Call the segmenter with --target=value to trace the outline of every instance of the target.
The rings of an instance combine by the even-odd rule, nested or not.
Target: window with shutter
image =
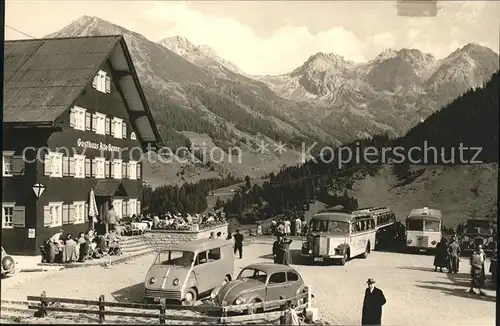
[[[127,126],[125,122],[122,122],[122,138],[125,139],[127,138]]]
[[[76,114],[72,109],[70,112],[70,127],[73,127],[73,129],[76,125],[76,118],[77,120]]]
[[[70,171],[69,173],[70,167],[70,163],[69,157],[65,157],[64,155],[63,160],[63,167],[62,172],[63,176],[70,176]]]
[[[50,227],[52,223],[52,214],[51,207],[49,206],[44,206],[44,227]]]
[[[91,168],[92,167],[91,164],[91,160],[88,158],[86,158],[85,161],[85,177],[91,177],[92,173]]]
[[[13,228],[14,226],[14,209],[15,203],[2,203],[2,227],[5,228]]]
[[[63,225],[70,224],[70,205],[63,205],[62,219],[62,223]]]
[[[104,176],[106,178],[110,178],[110,161],[105,161]]]
[[[137,166],[136,179],[140,180],[141,178],[141,163],[139,162],[138,161]]]
[[[50,153],[46,153],[44,156],[44,163],[43,161],[44,169],[44,175],[46,176],[50,176],[52,168],[51,170],[52,165]]]
[[[12,165],[12,174],[15,175],[24,175],[25,164],[24,160],[22,156],[13,156]]]
[[[98,172],[97,166],[97,162],[94,158],[92,161],[92,163],[91,176],[95,178],[96,178],[98,174],[97,170]]]
[[[111,120],[110,123],[110,135],[115,136],[115,120]]]
[[[92,117],[92,131],[95,132],[97,131],[98,119],[97,115],[95,114],[93,114]]]
[[[75,159],[74,157],[70,157],[69,160],[69,176],[74,177],[76,174],[76,164]]]
[[[106,93],[110,93],[111,91],[111,78],[108,74],[105,78],[105,91]]]
[[[25,226],[25,207],[23,206],[15,206],[13,209],[13,227],[18,228],[24,228]]]
[[[75,205],[69,205],[69,224],[71,224],[75,223],[76,218],[75,214],[76,215]]]
[[[85,130],[90,131],[92,128],[92,117],[91,113],[87,112],[85,112]]]
[[[110,135],[111,126],[111,122],[110,118],[107,118],[106,116],[105,121],[105,133],[106,135]]]

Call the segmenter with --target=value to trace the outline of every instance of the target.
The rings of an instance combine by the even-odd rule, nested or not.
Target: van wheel
[[[186,293],[185,298],[182,300],[181,304],[184,306],[193,306],[195,303],[197,299],[197,294],[195,290],[196,289],[190,288]]]

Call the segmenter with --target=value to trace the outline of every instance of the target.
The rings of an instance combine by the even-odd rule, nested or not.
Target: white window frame
[[[121,139],[123,138],[123,129],[122,124],[124,123],[122,118],[113,117],[113,122],[111,126],[114,128],[114,132],[113,134],[114,138]]]
[[[135,214],[137,217],[137,202],[138,200],[133,198],[129,198],[128,205],[129,208],[128,209],[129,216],[131,216]]]
[[[112,170],[113,174],[113,179],[122,179],[122,167],[123,161],[120,159],[113,159],[112,162],[113,166]]]
[[[131,180],[137,180],[137,161],[129,161],[128,168],[128,178]]]
[[[50,227],[57,227],[62,226],[63,210],[63,202],[49,202],[48,205],[50,207],[51,217],[51,223]],[[57,207],[59,208],[59,212],[55,218],[54,219],[55,212],[54,208]]]
[[[76,201],[74,202],[73,202],[75,217],[73,225],[74,224],[81,224],[85,223],[86,217],[84,216],[85,214],[85,206],[86,202],[84,201]]]
[[[105,177],[105,158],[103,157],[95,157],[94,160],[96,163],[95,165],[96,169],[95,178],[98,179],[104,179]]]
[[[3,170],[2,170],[4,178],[5,177],[11,177],[13,176],[12,171],[13,165],[13,161],[14,151],[3,151]],[[8,163],[9,167],[7,169],[7,165]],[[7,161],[10,160],[10,162]]]
[[[45,164],[49,164],[51,165],[50,176],[48,177],[63,177],[63,153],[54,152],[50,152],[47,154],[48,158],[48,160],[46,157]],[[56,171],[56,167],[59,167],[59,171]]]
[[[101,70],[99,70],[97,74],[94,78],[94,81],[95,89],[101,92],[106,93],[106,78],[107,74],[105,71]]]
[[[96,126],[95,130],[96,134],[103,135],[105,135],[105,121],[106,115],[101,113],[96,112],[94,115],[96,118]]]
[[[2,228],[6,229],[10,229],[14,228],[13,224],[13,220],[15,203],[2,203]],[[10,225],[7,225],[7,217],[5,213],[5,208],[9,208],[12,209],[12,214],[10,217]]]
[[[114,198],[113,203],[114,210],[117,216],[117,220],[122,219],[123,217],[123,199],[115,199]]]
[[[71,109],[71,114],[73,114],[74,123],[74,127],[73,128],[77,130],[85,131],[86,119],[86,109],[81,107],[75,106]]]
[[[85,170],[86,166],[85,161],[85,155],[74,154],[73,157],[74,157],[74,161],[73,161],[75,165],[75,173],[74,178],[85,178]]]

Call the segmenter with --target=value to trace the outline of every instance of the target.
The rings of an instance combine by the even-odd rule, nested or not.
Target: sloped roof
[[[126,194],[126,191],[122,184],[121,180],[100,180],[97,184],[94,190],[95,196],[113,196],[117,194],[117,192],[120,192]]]
[[[161,140],[141,87],[123,36],[119,35],[101,36],[64,38],[4,41],[4,123],[27,123],[52,124],[71,106],[87,85],[91,83],[94,77],[119,43],[122,47],[123,54],[137,92],[138,97],[145,112],[149,131],[143,130],[144,135],[148,134],[147,138],[149,142],[155,137],[155,142],[160,144]],[[144,120],[140,126],[144,126]]]
[[[110,37],[90,37],[66,39],[50,39],[11,41],[6,41],[4,45],[4,122],[53,122],[70,106],[85,87],[90,82],[121,38],[119,35]]]

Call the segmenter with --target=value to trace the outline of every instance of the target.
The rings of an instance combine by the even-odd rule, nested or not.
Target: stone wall
[[[173,230],[154,230],[148,231],[148,237],[150,237],[151,241],[154,246],[162,247],[171,244],[183,243],[198,239],[208,239],[213,231],[214,235],[221,231],[221,238],[226,238],[228,231],[228,224],[226,223],[210,228],[204,229],[199,231]]]

